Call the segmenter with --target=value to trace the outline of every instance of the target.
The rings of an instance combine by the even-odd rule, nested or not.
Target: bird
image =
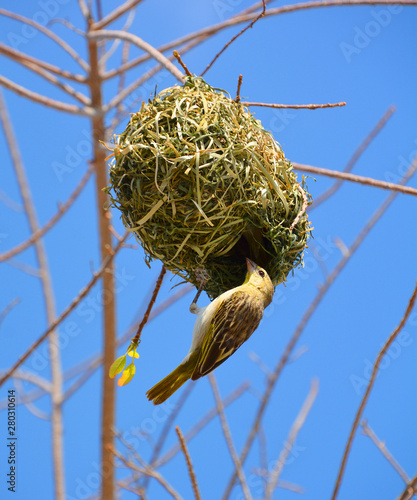
[[[274,286],[267,272],[251,260],[246,257],[247,273],[243,284],[225,292],[212,301],[208,306],[198,307],[196,303],[205,283],[203,281],[190,307],[190,312],[197,315],[190,349],[187,355],[176,369],[154,386],[146,393],[148,400],[157,405],[163,403],[189,379],[196,380],[210,373],[232,355],[253,333],[257,328],[262,318],[264,310],[272,301],[274,292]]]

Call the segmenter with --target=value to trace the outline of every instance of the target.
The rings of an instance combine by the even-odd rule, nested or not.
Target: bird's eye
[[[263,270],[259,270],[258,273],[262,278],[265,276],[265,272]]]

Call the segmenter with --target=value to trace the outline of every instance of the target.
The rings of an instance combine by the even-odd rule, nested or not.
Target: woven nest
[[[212,88],[200,78],[189,76],[183,86],[176,86],[163,90],[132,116],[125,131],[115,138],[114,155],[110,171],[110,184],[107,190],[111,197],[112,205],[120,209],[123,222],[127,229],[133,232],[145,251],[148,264],[154,259],[160,259],[168,269],[196,285],[195,268],[205,268],[211,278],[205,288],[211,299],[243,282],[246,271],[245,256],[250,258],[266,269],[275,285],[285,280],[291,270],[302,263],[302,258],[311,230],[307,216],[302,209],[310,199],[303,181],[300,186],[289,162],[278,144],[244,106],[234,101],[221,90]]]

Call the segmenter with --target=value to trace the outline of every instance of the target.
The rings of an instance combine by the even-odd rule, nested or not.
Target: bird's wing
[[[201,354],[191,378],[195,380],[205,375],[213,370],[222,363],[236,351],[252,334],[258,326],[263,314],[263,308],[261,307],[243,291],[237,291],[223,302],[219,307],[213,317],[201,349]]]

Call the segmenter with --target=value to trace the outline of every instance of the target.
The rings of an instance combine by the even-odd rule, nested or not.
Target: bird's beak
[[[252,272],[257,266],[254,262],[247,258],[246,257],[247,269],[248,267],[248,272]]]

